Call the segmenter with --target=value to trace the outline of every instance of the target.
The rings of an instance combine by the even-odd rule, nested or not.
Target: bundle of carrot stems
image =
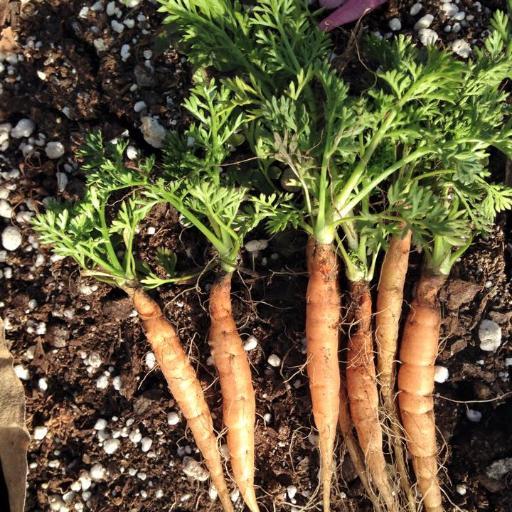
[[[329,36],[317,28],[316,19],[302,0],[262,0],[251,8],[236,0],[160,0],[167,23],[194,69],[193,86],[183,106],[189,117],[188,127],[168,135],[162,158],[148,157],[135,166],[126,164],[126,143],[106,144],[100,135],[91,133],[79,154],[87,183],[85,196],[75,204],[52,203],[33,223],[42,241],[60,255],[73,258],[86,274],[125,291],[133,302],[160,367],[201,452],[225,511],[233,510],[210,410],[199,379],[173,326],[148,290],[192,279],[177,271],[175,255],[161,249],[156,258],[160,271],[139,260],[135,241],[139,227],[154,206],[164,204],[178,211],[185,229],[193,229],[210,248],[215,276],[210,292],[210,350],[219,375],[231,473],[249,511],[259,511],[254,482],[256,467],[264,465],[254,446],[256,402],[250,366],[232,310],[231,288],[248,236],[260,223],[272,235],[292,228],[306,233],[308,241],[304,248],[309,276],[305,299],[306,364],[314,421],[318,434],[323,511],[331,510],[332,483],[336,470],[335,444],[339,432],[375,510],[443,511],[434,412],[434,376],[441,322],[438,294],[456,263],[478,235],[490,233],[497,214],[512,207],[512,190],[494,182],[488,168],[491,149],[512,155],[512,129],[508,93],[500,86],[512,73],[511,25],[507,14],[495,12],[488,37],[467,61],[433,46],[418,48],[406,36],[387,41],[367,37],[359,55],[366,65],[357,76],[345,76],[330,65],[334,49]],[[412,301],[404,308],[404,289],[411,253],[422,270],[409,276],[415,283]]]

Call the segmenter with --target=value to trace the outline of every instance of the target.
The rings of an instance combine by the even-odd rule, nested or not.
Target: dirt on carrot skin
[[[23,236],[23,248],[7,254],[0,267],[4,274],[0,289],[1,313],[8,321],[7,335],[17,362],[30,372],[25,384],[29,430],[44,424],[49,430],[44,440],[31,442],[27,511],[49,510],[49,501],[66,495],[80,475],[99,462],[108,474],[85,492],[77,490],[69,507],[89,499],[84,511],[152,512],[173,506],[175,511],[220,511],[220,504],[208,496],[208,484],[195,481],[183,474],[184,456],[201,460],[183,421],[168,426],[166,414],[177,409],[161,374],[146,365],[148,347],[140,325],[123,293],[80,277],[77,267],[68,261],[51,260],[50,254],[31,245],[31,229],[14,218],[0,220],[1,227],[16,224]],[[0,159],[0,172],[11,173],[3,186],[10,186],[9,202],[18,214],[30,198],[36,206],[49,196],[73,200],[82,192],[82,181],[70,152],[90,128],[101,128],[109,139],[128,131],[131,142],[142,154],[151,150],[140,135],[140,115],[133,108],[136,101],[145,101],[149,115],[159,115],[165,127],[179,126],[183,118],[178,106],[188,87],[189,69],[174,49],[161,53],[152,45],[161,20],[152,3],[143,1],[136,9],[123,9],[123,17],[136,20],[135,28],[126,27],[120,35],[111,30],[112,19],[103,8],[80,16],[82,1],[42,0],[25,4],[30,11],[18,21],[24,59],[2,76],[3,92],[0,101],[0,121],[15,124],[20,118],[31,118],[47,140],[63,142],[67,153],[61,160],[47,160],[42,145],[24,156],[15,138]],[[512,391],[510,377],[512,301],[509,240],[498,230],[487,240],[479,241],[456,267],[441,296],[444,317],[442,334],[443,348],[438,363],[449,368],[449,381],[436,385],[437,426],[446,442],[442,454],[447,473],[441,476],[450,499],[466,512],[509,510],[510,474],[493,481],[485,472],[492,463],[512,456],[512,398],[495,399]],[[286,493],[287,486],[297,486],[296,505],[307,505],[316,488],[318,464],[305,368],[304,323],[306,276],[303,236],[292,233],[271,239],[269,248],[255,258],[244,253],[243,272],[234,276],[234,312],[244,340],[252,334],[259,340],[256,348],[249,352],[257,398],[256,484],[262,510],[290,511],[291,500]],[[205,275],[195,284],[164,288],[156,297],[176,326],[194,361],[214,414],[217,429],[221,430],[221,400],[214,369],[208,363],[207,292],[214,276]],[[154,211],[141,230],[139,254],[154,262],[156,248],[162,244],[178,252],[183,270],[202,265],[212,256],[190,231],[182,231],[173,212],[163,209]],[[332,507],[335,512],[371,510],[347,455],[340,465]],[[476,331],[482,318],[494,319],[503,330],[503,346],[495,353],[481,352]],[[408,13],[413,1],[391,2],[368,18],[369,30],[388,31],[387,22],[397,11]],[[94,426],[99,418],[107,420],[107,435],[120,434],[121,448],[106,455]],[[147,453],[123,435],[137,429],[154,442]],[[462,29],[460,37],[479,37],[489,16],[483,11],[478,30]],[[57,172],[66,172],[69,182],[64,192],[57,192]],[[479,424],[467,420],[467,408],[483,413]],[[283,365],[277,369],[266,364],[271,353],[279,356]],[[418,257],[413,257],[408,293],[418,271]],[[406,14],[401,16],[405,31],[412,32],[413,19]],[[122,44],[130,44],[131,55],[124,63],[120,55]],[[97,53],[94,40],[102,38],[109,51]],[[105,390],[97,387],[99,377],[108,377]],[[475,2],[466,0],[460,4],[475,12]],[[438,3],[427,1],[423,15]],[[458,402],[470,400],[487,400],[473,405]],[[89,370],[91,361],[97,361],[100,367]],[[435,28],[444,39],[439,20]]]

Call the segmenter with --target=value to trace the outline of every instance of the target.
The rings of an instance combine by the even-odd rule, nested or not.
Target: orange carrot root
[[[353,434],[353,426],[349,410],[347,392],[343,381],[340,387],[340,405],[339,424],[345,445],[356,472],[361,481],[374,508],[374,512],[380,512],[382,508],[378,498],[367,477],[365,466],[364,457]]]
[[[378,490],[388,510],[398,510],[388,475],[383,449],[383,434],[379,416],[379,402],[371,332],[372,304],[368,283],[364,282],[351,283],[351,298],[355,311],[354,318],[355,324],[355,332],[350,334],[348,347],[346,376],[347,380],[347,390],[351,416],[357,433],[360,445],[365,457],[371,482]]]
[[[378,372],[381,391],[384,401],[390,404],[394,402],[394,368],[397,355],[397,350],[399,327],[403,304],[403,294],[406,275],[408,266],[412,232],[408,231],[404,238],[397,236],[392,237],[382,264],[378,290],[376,324],[376,336],[378,356]]]
[[[442,497],[438,479],[437,450],[433,395],[434,387],[434,366],[438,351],[439,333],[441,319],[437,296],[439,291],[447,277],[424,274],[421,277],[406,321],[400,353],[401,365],[398,376],[399,404],[402,420],[412,458],[419,489],[422,493],[424,506],[427,512],[442,512]]]
[[[173,327],[163,314],[158,304],[141,289],[127,290],[143,324],[147,337],[171,392],[185,417],[199,449],[204,457],[205,463],[210,473],[211,479],[218,492],[221,503],[225,512],[233,512],[233,507],[223,473],[223,468],[213,426],[212,418],[199,381],[193,369]]]
[[[332,244],[315,244],[309,241],[307,251],[309,278],[307,293],[306,317],[307,367],[314,419],[319,433],[320,471],[323,490],[323,511],[330,511],[330,497],[331,483],[334,470],[334,448],[339,410],[340,376],[338,357],[340,313],[340,295],[338,283],[338,265],[336,255]]]
[[[408,509],[413,512],[417,509],[416,501],[410,483],[397,408],[395,400],[395,362],[397,358],[397,352],[400,321],[402,311],[404,287],[408,266],[412,232],[408,231],[403,238],[396,236],[392,237],[384,258],[381,269],[377,300],[376,331],[378,374],[381,395],[383,399],[384,411],[389,424],[388,442],[394,453],[394,460],[399,481],[405,496]]]
[[[234,479],[241,493],[244,500],[251,512],[259,512],[254,487],[254,460],[255,456],[254,441],[255,419],[255,394],[252,383],[250,365],[240,337],[232,314],[231,299],[231,280],[232,274],[228,273],[216,281],[210,292],[210,307],[211,325],[209,337],[213,360],[219,374],[223,403],[223,420],[227,430],[227,442]]]

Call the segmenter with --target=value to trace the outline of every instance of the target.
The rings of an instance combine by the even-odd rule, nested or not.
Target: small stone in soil
[[[451,46],[453,52],[462,57],[467,59],[470,55],[472,51],[471,47],[468,42],[462,39],[457,39],[459,40],[454,41]]]
[[[400,19],[395,17],[396,18],[392,18],[388,23],[389,27],[392,31],[397,31],[401,30],[402,26]]]
[[[38,386],[41,391],[46,391],[48,388],[48,384],[46,378],[43,377],[38,380]]]
[[[12,215],[13,210],[9,202],[4,199],[0,199],[0,216],[4,218],[10,219]]]
[[[292,499],[295,497],[298,491],[297,487],[294,485],[289,485],[287,488],[287,493],[289,498]]]
[[[433,30],[428,28],[424,28],[419,30],[419,38],[422,44],[425,46],[433,45],[438,39],[439,37],[437,33]]]

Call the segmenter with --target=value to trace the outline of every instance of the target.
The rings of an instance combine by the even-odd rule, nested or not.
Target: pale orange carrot
[[[351,303],[354,312],[353,317],[354,326],[349,335],[346,374],[348,398],[352,420],[358,436],[359,443],[365,457],[372,486],[377,489],[388,510],[393,511],[399,510],[396,501],[387,471],[386,462],[383,449],[383,433],[379,415],[379,401],[373,349],[371,321],[372,317],[372,302],[368,283],[364,281],[351,283]]]
[[[252,383],[250,365],[233,317],[231,302],[231,273],[226,273],[215,282],[210,293],[210,310],[211,324],[209,338],[213,360],[219,374],[223,403],[223,420],[227,430],[227,442],[234,479],[250,512],[259,512],[254,487],[254,461],[255,455],[254,442],[255,420],[255,394]]]
[[[141,288],[125,290],[131,296],[135,308],[144,326],[146,335],[171,392],[182,412],[193,435],[197,445],[203,456],[211,477],[212,482],[215,486],[225,512],[233,512],[233,507],[223,473],[223,468],[209,408],[206,402],[200,383],[171,323],[166,319],[157,303],[145,292]]]
[[[402,432],[395,399],[395,364],[397,357],[399,330],[403,304],[404,285],[408,267],[412,233],[409,229],[403,236],[395,235],[391,239],[382,264],[378,289],[375,334],[376,338],[378,379],[386,418],[389,427],[388,442],[394,453],[394,460],[399,481],[405,496],[407,507],[412,512],[417,509],[416,500],[411,488],[407,466]]]
[[[374,490],[371,486],[368,479],[363,455],[353,434],[353,424],[350,415],[348,404],[348,398],[345,384],[342,380],[340,388],[340,405],[339,424],[345,445],[356,472],[361,481],[374,508],[374,512],[380,512],[382,509],[381,504]]]
[[[392,237],[384,258],[381,269],[377,300],[376,328],[375,333],[377,345],[377,365],[380,387],[385,403],[389,404],[394,403],[394,379],[400,321],[403,304],[404,285],[408,266],[412,232],[409,229],[403,237],[396,235]]]
[[[319,443],[321,472],[320,476],[323,489],[323,508],[325,512],[330,511],[330,499],[331,483],[334,470],[334,447],[339,411],[340,375],[338,357],[340,313],[341,300],[338,283],[338,261],[332,244],[315,244],[310,240],[307,250],[309,277],[307,292],[306,321],[307,355],[307,367],[314,419],[319,433]]]
[[[440,313],[437,296],[447,277],[443,275],[431,275],[425,271],[420,278],[405,326],[400,353],[401,366],[398,374],[399,408],[411,455],[419,489],[422,494],[424,507],[427,512],[439,512],[443,511],[441,491],[438,479],[437,449],[433,394],[434,388],[434,366],[438,351],[440,323]]]

